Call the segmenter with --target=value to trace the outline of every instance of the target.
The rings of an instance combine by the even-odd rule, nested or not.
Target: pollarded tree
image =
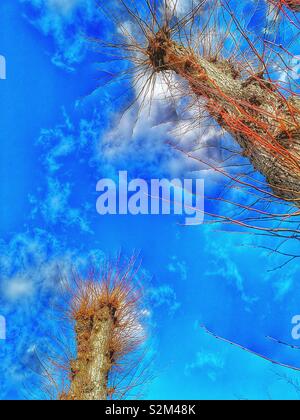
[[[295,240],[298,248],[300,236],[299,224],[300,208],[300,134],[299,37],[299,20],[300,2],[291,0],[258,0],[246,2],[213,0],[191,1],[182,2],[178,0],[146,0],[139,2],[119,0],[118,4],[123,7],[122,22],[117,17],[118,33],[112,43],[105,44],[114,60],[122,59],[132,63],[132,68],[126,69],[120,77],[132,76],[133,86],[140,88],[136,99],[142,106],[150,99],[155,82],[163,80],[172,100],[182,100],[188,109],[193,111],[186,124],[187,129],[195,123],[206,125],[208,119],[230,135],[230,139],[217,146],[223,148],[223,161],[214,161],[203,154],[196,153],[202,140],[190,151],[181,145],[171,144],[179,151],[224,178],[225,194],[207,197],[207,201],[217,203],[217,207],[210,206],[206,212],[211,222],[220,222],[253,230],[281,241],[271,249],[286,257],[289,261],[299,258],[299,251],[293,252],[282,249],[288,240]],[[265,13],[264,25],[254,24],[255,14],[259,9]],[[285,365],[258,354],[273,363],[293,369],[300,368]],[[261,22],[261,14],[255,19]]]
[[[57,345],[48,362],[42,364],[45,381],[44,389],[52,399],[69,400],[94,400],[121,399],[138,396],[149,376],[149,358],[146,353],[145,342],[146,337],[145,320],[145,309],[142,305],[142,290],[139,285],[138,269],[135,256],[126,265],[122,264],[119,258],[116,262],[105,263],[99,271],[91,270],[85,278],[75,272],[71,279],[62,279],[64,302],[63,309],[58,310],[64,314],[60,321],[62,334],[57,334],[55,341]]]
[[[261,234],[283,239],[299,239],[300,175],[300,99],[296,70],[298,61],[297,50],[299,29],[296,11],[298,2],[256,1],[241,5],[235,1],[204,0],[200,1],[189,1],[189,9],[183,9],[179,0],[143,1],[138,3],[121,0],[117,3],[123,8],[123,23],[116,19],[119,26],[115,39],[121,40],[106,45],[115,60],[122,58],[133,63],[132,74],[134,86],[139,86],[138,99],[143,106],[151,94],[156,80],[163,80],[173,98],[181,98],[192,109],[194,122],[200,125],[204,110],[211,123],[216,124],[234,139],[235,143],[218,144],[224,151],[223,161],[214,161],[177,145],[172,145],[193,160],[200,163],[226,179],[226,191],[234,191],[234,195],[206,198],[219,205],[207,211],[213,222],[221,222],[252,229]],[[264,26],[260,28],[249,25],[250,18],[245,7],[253,5],[252,11],[257,9],[264,3],[266,17]],[[195,145],[195,150],[206,146],[200,142]],[[131,71],[126,69],[124,75],[127,79]],[[299,255],[287,255],[292,259]]]

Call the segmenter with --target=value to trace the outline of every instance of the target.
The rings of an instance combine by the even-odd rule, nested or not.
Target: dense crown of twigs
[[[110,263],[98,273],[91,271],[87,279],[83,279],[78,275],[74,275],[74,279],[67,284],[68,298],[67,320],[75,329],[76,345],[75,354],[63,365],[64,377],[68,375],[68,380],[64,380],[63,389],[59,394],[59,400],[93,400],[122,399],[129,396],[138,395],[138,390],[146,381],[146,367],[144,355],[145,328],[142,324],[143,320],[141,302],[142,294],[136,280],[137,272],[135,257],[124,267],[120,262]]]

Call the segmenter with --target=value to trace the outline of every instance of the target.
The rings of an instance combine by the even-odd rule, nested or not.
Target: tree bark
[[[68,394],[61,397],[61,399],[74,400],[106,400],[108,395],[108,375],[112,365],[112,356],[110,353],[110,347],[114,325],[114,316],[109,305],[99,309],[99,311],[89,317],[78,317],[75,328],[77,345],[77,359],[71,362],[71,385]]]
[[[149,43],[148,55],[155,72],[172,71],[187,81],[192,91],[196,96],[205,98],[207,109],[212,117],[227,131],[232,135],[241,147],[244,155],[248,157],[251,163],[266,179],[273,193],[277,197],[291,202],[300,208],[300,99],[294,96],[287,100],[271,82],[264,79],[262,72],[245,79],[232,64],[226,61],[210,61],[198,55],[192,50],[171,40],[171,32],[166,28],[162,28]]]

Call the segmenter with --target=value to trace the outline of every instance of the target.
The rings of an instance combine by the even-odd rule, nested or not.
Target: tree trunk
[[[157,72],[172,71],[187,81],[192,91],[196,96],[205,98],[207,109],[212,117],[227,131],[233,136],[241,147],[244,155],[248,157],[253,166],[265,177],[274,195],[279,198],[292,202],[300,208],[300,100],[294,96],[288,100],[281,94],[274,84],[264,79],[263,72],[244,79],[236,68],[230,63],[226,61],[210,61],[197,55],[192,50],[181,45],[172,40],[170,32],[167,28],[162,28],[150,42],[148,49],[148,55],[152,65]]]
[[[77,341],[77,359],[71,362],[71,385],[68,394],[60,399],[75,400],[106,400],[108,395],[108,375],[112,365],[110,347],[114,325],[114,316],[108,305],[99,309],[99,311],[89,317],[78,317],[75,328]]]

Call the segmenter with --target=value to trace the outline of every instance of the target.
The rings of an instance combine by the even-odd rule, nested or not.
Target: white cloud
[[[167,3],[169,8],[172,13],[176,13],[176,16],[180,17],[184,17],[195,5],[196,4],[195,0],[167,0]]]
[[[76,64],[82,61],[85,56],[88,44],[83,34],[88,35],[87,31],[89,24],[100,23],[101,17],[99,10],[95,6],[94,0],[18,0],[26,6],[25,12],[25,16],[29,23],[33,25],[46,36],[52,37],[55,45],[55,51],[52,60],[54,64],[69,71],[73,71]]]
[[[44,172],[45,187],[29,197],[32,205],[32,209],[31,216],[33,217],[41,215],[47,223],[53,225],[57,224],[79,228],[81,232],[93,234],[93,230],[88,215],[91,207],[93,203],[86,202],[85,197],[80,205],[78,203],[76,185],[72,174],[71,165],[75,166],[76,171],[78,171],[82,162],[89,165],[89,160],[85,161],[77,158],[79,152],[83,157],[86,151],[93,152],[96,143],[99,141],[99,133],[98,118],[93,114],[92,120],[81,119],[74,126],[71,122],[67,114],[63,111],[64,122],[51,129],[43,129],[37,143],[40,149],[40,154]],[[66,167],[66,160],[70,163]],[[76,205],[72,202],[77,201]]]
[[[42,204],[42,212],[45,218],[52,223],[56,223],[59,219],[63,217],[68,210],[69,201],[70,195],[70,184],[64,184],[60,183],[57,179],[50,178],[48,181],[48,192],[47,196],[45,200]]]
[[[197,352],[195,361],[185,366],[185,373],[187,376],[192,374],[194,370],[199,369],[205,369],[206,374],[212,381],[216,381],[218,371],[223,369],[225,365],[224,357],[217,353],[211,353],[204,350],[201,350]]]
[[[201,165],[191,160],[182,153],[172,148],[170,142],[174,143],[178,147],[188,151],[196,149],[194,156],[201,156],[208,160],[212,157],[218,160],[220,156],[220,149],[216,147],[214,151],[208,147],[212,142],[218,142],[223,134],[212,122],[209,128],[206,120],[201,120],[200,113],[203,113],[203,105],[195,104],[186,110],[186,102],[176,79],[170,73],[168,81],[158,75],[153,90],[139,97],[143,84],[147,79],[146,75],[135,89],[136,103],[123,115],[119,121],[116,117],[116,126],[103,138],[100,149],[99,154],[105,162],[120,169],[122,165],[130,165],[141,170],[145,168],[153,175],[162,174],[166,176],[180,176],[192,171],[201,169]]]
[[[17,234],[9,244],[2,242],[0,248],[1,252],[0,261],[0,283],[1,297],[7,299],[11,303],[16,300],[33,298],[37,292],[48,291],[58,293],[61,286],[61,281],[65,276],[69,276],[74,268],[84,271],[90,263],[98,266],[104,259],[104,255],[102,251],[97,249],[84,253],[79,248],[76,250],[65,248],[63,244],[59,244],[53,236],[41,230],[36,230],[34,234]]]
[[[171,262],[168,264],[167,269],[172,273],[176,273],[180,274],[181,280],[186,281],[187,281],[188,272],[188,268],[185,261],[181,261],[175,256],[174,255],[171,259]]]
[[[83,0],[47,0],[47,4],[49,8],[56,12],[62,13],[63,15],[67,15],[74,11],[75,8],[83,4]]]
[[[169,285],[168,286],[167,284],[156,287],[149,288],[147,295],[148,295],[151,306],[157,307],[164,306],[168,308],[170,313],[173,314],[179,309],[181,305],[180,302],[178,302],[176,294],[173,288]]]
[[[4,283],[1,288],[3,297],[9,300],[17,300],[21,298],[26,298],[32,296],[34,291],[34,285],[32,279],[25,276],[21,276],[17,275],[17,276],[11,279],[7,279]]]

